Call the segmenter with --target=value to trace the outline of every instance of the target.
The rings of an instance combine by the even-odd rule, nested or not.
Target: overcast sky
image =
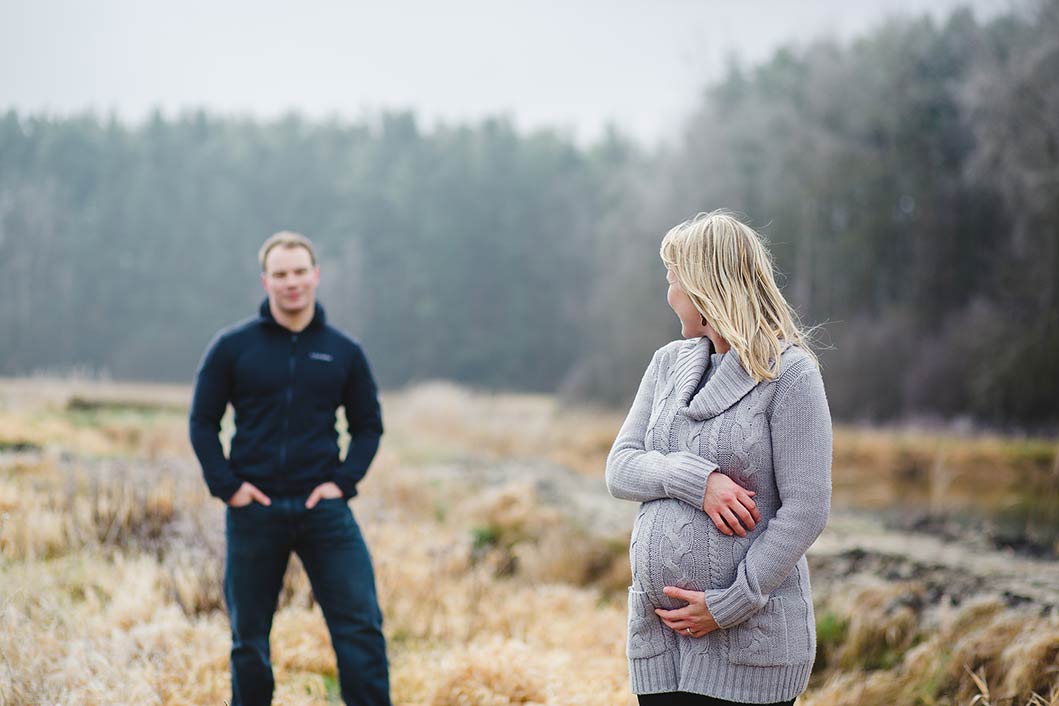
[[[335,115],[351,119],[382,109],[414,109],[428,126],[436,120],[458,121],[505,113],[522,126],[557,125],[586,140],[596,137],[608,121],[647,141],[664,138],[694,103],[698,89],[719,74],[731,53],[748,63],[767,57],[777,46],[823,35],[855,36],[896,13],[947,15],[955,6],[970,5],[981,18],[1010,8],[1015,0],[699,0],[569,0],[562,2],[507,0],[391,0],[387,2],[242,0],[65,0],[0,0],[0,109],[64,114],[89,109],[137,121],[157,106],[170,114],[190,107],[270,118],[292,109],[313,117]]]

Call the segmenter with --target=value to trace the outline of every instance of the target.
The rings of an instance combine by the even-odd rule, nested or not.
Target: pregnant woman
[[[642,704],[791,704],[807,685],[815,654],[815,624],[805,552],[826,526],[830,505],[831,421],[818,364],[774,280],[771,259],[757,232],[725,212],[713,212],[676,226],[662,239],[661,256],[667,270],[668,302],[680,320],[683,339],[660,348],[652,358],[607,461],[606,480],[613,497],[642,503],[632,531],[628,653],[632,688]]]

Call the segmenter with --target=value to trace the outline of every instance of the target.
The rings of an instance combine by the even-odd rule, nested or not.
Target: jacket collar
[[[701,421],[715,417],[736,404],[758,384],[744,368],[736,350],[730,349],[713,375],[696,395],[695,391],[710,362],[713,346],[706,336],[683,347],[673,365],[672,385],[681,411],[691,419]],[[783,351],[792,344],[784,343]]]
[[[288,329],[276,321],[269,306],[269,300],[266,298],[259,307],[259,315],[262,322],[268,325],[287,331]],[[313,318],[304,330],[309,330],[322,327],[326,321],[326,315],[322,305],[316,301]]]

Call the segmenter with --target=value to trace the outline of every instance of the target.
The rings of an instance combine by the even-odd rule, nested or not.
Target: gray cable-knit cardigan
[[[655,353],[607,460],[606,481],[612,496],[643,503],[634,525],[630,549],[633,580],[629,593],[629,635],[627,651],[634,694],[685,691],[736,701],[762,703],[790,700],[805,690],[815,656],[815,624],[805,552],[825,527],[829,515],[832,430],[822,379],[814,362],[800,347],[788,345],[781,354],[779,374],[774,380],[756,384],[745,370],[732,349],[699,392],[694,392],[709,363],[712,346],[708,338],[672,342]],[[745,538],[723,535],[701,509],[708,475],[718,470],[753,492],[762,520]],[[673,632],[660,621],[653,609],[684,606],[661,592],[666,585],[705,592],[706,605],[721,628],[699,639]]]

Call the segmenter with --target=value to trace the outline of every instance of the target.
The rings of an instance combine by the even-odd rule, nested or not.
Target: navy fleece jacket
[[[198,370],[190,416],[190,437],[211,494],[226,501],[248,480],[269,496],[290,496],[308,493],[319,484],[333,480],[348,498],[354,495],[376,452],[383,429],[376,387],[366,357],[358,344],[326,322],[323,308],[317,304],[313,321],[303,330],[296,333],[280,325],[272,316],[267,300],[260,306],[260,316],[221,331],[209,345]],[[225,458],[219,439],[220,422],[229,401],[234,407],[236,432],[232,440],[229,457]],[[346,458],[340,461],[336,417],[337,407],[344,406],[351,440]]]

